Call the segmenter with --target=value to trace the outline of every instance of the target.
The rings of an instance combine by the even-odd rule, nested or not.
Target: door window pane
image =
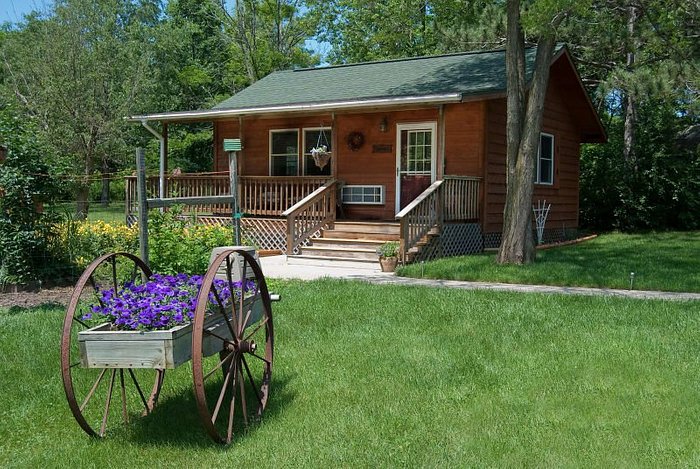
[[[402,131],[402,143],[401,170],[403,174],[431,174],[432,145],[432,132],[428,130],[420,130]],[[405,154],[404,151],[404,145],[406,145]],[[407,144],[403,143],[407,141]]]

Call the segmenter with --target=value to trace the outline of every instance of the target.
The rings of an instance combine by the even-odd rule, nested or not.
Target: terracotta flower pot
[[[380,257],[379,260],[382,272],[394,272],[397,266],[398,262],[398,258],[394,257]]]

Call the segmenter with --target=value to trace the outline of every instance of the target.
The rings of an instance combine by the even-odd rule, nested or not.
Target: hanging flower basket
[[[322,170],[327,165],[330,160],[331,156],[331,152],[329,152],[326,145],[321,145],[313,149],[312,147],[311,154],[317,167]]]

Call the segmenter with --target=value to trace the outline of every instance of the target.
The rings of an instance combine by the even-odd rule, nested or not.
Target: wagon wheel
[[[201,420],[208,434],[215,440],[222,443],[230,443],[235,433],[260,420],[268,401],[273,359],[273,345],[274,339],[270,298],[265,279],[259,266],[252,256],[245,251],[232,249],[221,252],[212,263],[203,279],[194,319],[192,354],[194,389]],[[243,265],[241,278],[249,279],[245,282],[235,282],[234,257],[239,254]]]
[[[78,281],[71,297],[64,321],[61,345],[61,368],[64,388],[71,412],[83,430],[90,435],[102,437],[106,434],[108,425],[112,428],[114,422],[128,423],[130,419],[150,413],[156,402],[163,382],[164,370],[156,369],[109,368],[88,368],[81,361],[79,349],[78,333],[105,322],[95,318],[89,318],[92,307],[100,304],[98,290],[111,290],[119,293],[126,282],[143,283],[150,277],[151,271],[141,259],[128,253],[109,253],[98,258],[86,268]]]

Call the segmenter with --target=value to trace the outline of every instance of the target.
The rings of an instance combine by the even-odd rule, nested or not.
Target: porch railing
[[[464,176],[445,176],[443,180],[439,180],[434,183],[395,216],[400,223],[400,241],[399,256],[402,261],[406,262],[409,251],[417,246],[419,242],[433,230],[439,231],[445,221],[463,221],[479,219],[479,204],[480,182],[481,178]]]
[[[242,212],[254,216],[281,216],[284,211],[326,183],[330,179],[326,177],[288,177],[243,176],[239,178],[239,203]],[[210,173],[206,174],[192,174],[170,175],[166,178],[166,197],[196,197],[226,195],[230,195],[230,183],[228,173]],[[126,213],[127,219],[137,211],[136,176],[127,176],[126,181]],[[218,204],[214,205],[195,205],[184,208],[191,212],[217,214],[231,214],[230,204]],[[153,176],[147,178],[146,187],[149,197],[157,197],[159,190],[159,177]]]
[[[287,210],[282,215],[286,217],[287,237],[286,247],[288,256],[292,254],[311,237],[323,227],[334,222],[336,215],[336,196],[337,192],[336,185],[337,181],[333,179],[327,182]]]

